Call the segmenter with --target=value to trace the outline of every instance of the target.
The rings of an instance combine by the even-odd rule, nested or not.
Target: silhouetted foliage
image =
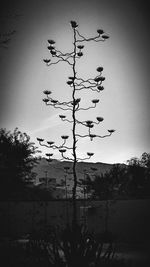
[[[128,162],[128,179],[129,177],[128,189],[129,195],[137,198],[146,196],[150,195],[150,181],[149,171],[147,166],[148,162],[148,155],[145,151],[145,153],[143,153],[140,159],[136,158],[135,157],[130,159]]]
[[[96,175],[94,180],[92,182],[92,188],[94,191],[94,196],[100,199],[111,199],[118,198],[116,199],[137,198],[142,198],[149,197],[150,195],[150,154],[145,152],[144,152],[140,158],[138,158],[134,157],[127,161],[127,165],[123,164],[114,164],[110,171],[105,173],[105,174]]]
[[[140,161],[141,167],[142,165],[145,169],[145,176],[146,180],[148,180],[149,182],[150,178],[150,153],[144,152],[141,157]]]
[[[104,199],[111,199],[112,197],[112,191],[111,189],[112,185],[111,180],[109,174],[110,173],[106,173],[104,174],[96,175],[94,181],[92,183],[92,188],[94,191],[93,196],[94,194],[94,198],[97,197],[95,198]]]
[[[103,234],[97,236],[93,233],[90,233],[87,228],[82,225],[76,225],[72,226],[66,225],[65,229],[57,229],[57,227],[50,227],[47,231],[42,233],[38,231],[28,236],[28,240],[24,246],[24,250],[19,243],[12,244],[3,244],[0,248],[3,253],[6,253],[10,256],[5,259],[5,262],[8,262],[8,266],[18,266],[18,264],[22,264],[19,266],[34,266],[38,267],[42,266],[57,267],[74,267],[78,266],[87,267],[93,266],[94,267],[103,266],[107,266],[108,262],[113,264],[115,248],[112,242],[106,246],[104,240],[105,238]],[[105,249],[103,250],[104,245]]]
[[[1,184],[0,189],[0,198],[3,199],[3,198],[7,199],[12,198],[25,198],[25,196],[29,190],[26,185],[31,182],[32,182],[35,177],[36,173],[33,173],[32,169],[35,165],[39,159],[35,155],[38,151],[34,144],[35,143],[30,142],[30,137],[26,133],[22,133],[16,128],[12,133],[2,128],[0,131],[0,180]],[[30,195],[31,191],[37,192],[37,189],[30,189]]]

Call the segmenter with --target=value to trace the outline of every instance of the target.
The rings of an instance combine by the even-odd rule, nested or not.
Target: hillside
[[[34,166],[34,172],[38,173],[37,174],[36,182],[38,183],[39,182],[39,178],[42,178],[46,176],[46,173],[44,172],[47,172],[47,177],[50,178],[56,178],[57,183],[59,184],[62,179],[63,181],[64,177],[64,167],[66,167],[66,166],[71,168],[72,164],[71,162],[67,161],[63,161],[53,160],[49,165],[45,158],[42,158],[39,163],[35,168]],[[92,178],[92,174],[99,174],[104,173],[112,168],[113,164],[102,163],[100,162],[94,163],[82,162],[78,162],[77,165],[77,171],[78,179],[83,178],[83,175],[85,170],[89,173],[91,174],[91,178]],[[98,170],[94,172],[90,169],[93,168],[97,169]],[[70,173],[70,178],[72,181],[72,176]]]

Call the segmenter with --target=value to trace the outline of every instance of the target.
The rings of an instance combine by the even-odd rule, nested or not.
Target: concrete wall
[[[0,202],[0,235],[2,236],[11,235],[18,236],[26,234],[31,232],[36,229],[37,230],[44,229],[46,225],[63,226],[67,220],[71,221],[72,213],[72,204],[69,200],[66,205],[65,199],[61,201],[37,202]],[[117,201],[109,201],[108,228],[120,242],[140,242],[144,243],[150,241],[150,200],[121,200]],[[93,201],[86,204],[86,220],[88,224],[89,228],[95,232],[100,232],[104,231],[105,227],[106,205],[106,201]],[[84,202],[80,200],[77,201],[78,219],[82,223],[84,219]]]

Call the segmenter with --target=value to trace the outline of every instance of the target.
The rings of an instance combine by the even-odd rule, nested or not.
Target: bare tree
[[[98,29],[96,36],[92,37],[86,37],[81,34],[78,29],[78,25],[75,20],[70,22],[73,34],[73,48],[71,52],[67,52],[65,53],[59,50],[55,46],[55,40],[48,40],[48,49],[53,59],[43,59],[47,66],[51,66],[58,63],[63,62],[67,63],[70,67],[72,71],[72,76],[69,76],[67,82],[68,86],[72,89],[72,98],[68,101],[60,101],[51,97],[52,92],[47,90],[44,91],[45,97],[43,101],[47,106],[51,106],[57,109],[65,111],[70,111],[71,115],[71,119],[62,114],[59,115],[60,119],[64,122],[70,123],[72,130],[72,143],[71,147],[67,145],[68,135],[62,135],[61,137],[63,141],[61,145],[57,146],[53,141],[47,141],[47,143],[44,143],[44,139],[40,138],[36,138],[38,139],[40,145],[54,150],[57,149],[61,154],[63,160],[68,160],[73,162],[72,171],[74,182],[72,190],[73,210],[73,222],[76,223],[77,222],[76,199],[76,191],[78,182],[76,168],[77,162],[81,160],[87,160],[91,158],[94,154],[93,152],[86,152],[87,156],[83,158],[79,158],[77,154],[77,144],[80,139],[85,138],[89,138],[91,141],[96,138],[103,138],[111,136],[115,130],[111,129],[104,135],[101,135],[93,133],[92,130],[94,126],[100,124],[104,120],[102,117],[98,117],[94,120],[89,120],[81,121],[77,118],[80,111],[85,111],[96,108],[97,104],[99,103],[99,99],[92,99],[91,102],[92,102],[91,106],[83,107],[81,103],[81,98],[78,98],[76,95],[83,91],[87,92],[89,90],[94,92],[101,93],[104,89],[102,84],[105,78],[102,74],[103,70],[103,66],[99,66],[96,70],[97,70],[97,74],[95,77],[84,79],[77,74],[77,65],[78,61],[83,55],[84,44],[89,42],[93,42],[97,43],[101,42],[105,42],[109,37],[102,29]],[[83,126],[87,129],[87,133],[83,135],[78,132],[77,125]],[[49,163],[52,159],[53,153],[47,154]],[[71,156],[68,156],[69,151],[70,153]]]

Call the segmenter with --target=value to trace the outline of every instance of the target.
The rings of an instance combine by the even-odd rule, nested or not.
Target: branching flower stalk
[[[73,210],[73,216],[72,221],[75,225],[77,222],[76,197],[76,191],[78,182],[77,177],[76,167],[78,161],[89,159],[95,154],[91,152],[87,152],[87,157],[81,158],[77,157],[77,143],[79,139],[86,138],[90,138],[91,142],[95,138],[103,138],[111,136],[115,130],[112,129],[108,130],[108,133],[104,135],[99,135],[91,132],[95,125],[102,123],[104,119],[101,117],[96,117],[96,121],[87,120],[85,121],[80,121],[77,117],[79,111],[85,111],[96,108],[97,104],[99,103],[99,99],[91,99],[92,104],[91,106],[85,107],[81,106],[81,98],[77,98],[76,94],[83,90],[87,91],[88,90],[95,92],[100,93],[105,89],[102,84],[105,79],[102,75],[103,67],[100,66],[96,69],[98,73],[95,78],[84,79],[77,75],[77,62],[83,55],[84,44],[91,41],[96,42],[102,42],[106,41],[110,36],[106,35],[102,29],[97,29],[97,35],[89,38],[85,37],[80,33],[78,29],[78,24],[74,21],[70,22],[73,33],[73,50],[68,53],[64,53],[56,49],[54,40],[48,40],[48,49],[53,59],[43,59],[47,66],[51,66],[58,63],[63,62],[67,63],[71,67],[72,71],[72,76],[68,77],[67,85],[72,89],[72,97],[70,101],[66,102],[67,101],[62,102],[51,97],[52,92],[48,90],[44,90],[45,97],[43,101],[47,106],[51,106],[57,109],[71,112],[71,119],[65,117],[67,116],[63,114],[58,115],[63,122],[71,123],[72,127],[72,146],[70,147],[66,145],[69,136],[63,135],[60,137],[63,139],[63,143],[59,145],[55,145],[54,141],[47,141],[47,143],[44,143],[44,139],[40,138],[36,138],[38,139],[40,145],[54,150],[57,149],[61,154],[63,160],[68,160],[73,162],[72,170],[74,182],[72,190]],[[77,130],[77,125],[80,125],[88,129],[87,134],[81,135]],[[53,153],[46,153],[48,162],[51,162],[52,160]],[[65,154],[71,150],[71,157]]]

